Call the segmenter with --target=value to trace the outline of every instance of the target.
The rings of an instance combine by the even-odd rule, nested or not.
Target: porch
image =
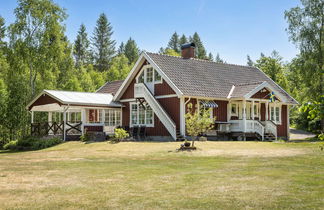
[[[121,105],[112,101],[112,94],[85,93],[62,91],[45,91],[42,94],[35,98],[28,106],[31,116],[31,129],[30,131],[31,135],[42,136],[51,136],[55,135],[62,136],[63,140],[78,140],[82,134],[91,132],[101,136],[99,138],[104,138],[108,135],[113,134],[116,127],[121,125],[122,109]],[[67,97],[70,101],[66,101]]]

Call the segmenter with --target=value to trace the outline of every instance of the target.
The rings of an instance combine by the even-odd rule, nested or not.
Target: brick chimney
[[[189,43],[181,45],[181,52],[182,50],[181,54],[183,58],[187,59],[194,58],[195,56],[195,43],[191,42],[193,43]]]

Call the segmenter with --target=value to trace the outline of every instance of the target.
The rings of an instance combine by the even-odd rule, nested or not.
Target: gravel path
[[[314,137],[315,135],[315,134],[305,131],[301,130],[293,129],[295,128],[290,128],[290,139],[293,140],[302,140],[308,138]]]

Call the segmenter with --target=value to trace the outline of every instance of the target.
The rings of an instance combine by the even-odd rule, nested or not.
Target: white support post
[[[184,99],[185,101],[184,97],[181,97],[180,100],[180,131],[181,135],[185,136],[185,104]]]
[[[227,122],[229,122],[231,118],[231,105],[230,100],[227,104]]]
[[[31,123],[34,123],[34,111],[31,111]]]
[[[268,121],[269,114],[268,113],[268,107],[269,105],[268,100],[265,105],[266,110],[264,111],[266,111],[265,114],[265,120]]]
[[[66,113],[67,109],[64,109],[63,116],[63,141],[66,141],[66,119],[67,121]]]
[[[287,107],[287,138],[288,142],[290,139],[290,119],[289,114],[290,110],[289,105],[285,106]]]
[[[253,131],[255,131],[255,127],[254,120],[255,116],[254,115],[254,100],[252,100],[252,105],[250,106],[252,106],[251,110],[252,114],[251,112],[251,117],[253,121],[252,128],[253,126]]]
[[[52,112],[48,112],[48,125],[51,126],[52,126]],[[48,135],[52,135],[54,133],[50,130],[49,129]]]
[[[81,123],[82,121],[81,128],[81,132],[83,136],[84,134],[84,125],[86,122],[86,110],[85,109],[81,109]]]
[[[246,135],[245,137],[246,129],[246,101],[244,98],[243,103],[243,108],[242,113],[243,111],[242,115],[243,119],[243,126],[244,138],[244,142],[246,139]]]

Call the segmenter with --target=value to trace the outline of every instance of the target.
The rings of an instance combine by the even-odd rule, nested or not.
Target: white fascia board
[[[26,109],[30,109],[28,108],[38,99],[43,95],[47,95],[53,98],[63,104],[64,102],[59,99],[56,97],[47,92],[47,90],[43,90],[39,95],[36,95],[38,96],[34,98],[26,107]]]
[[[289,94],[281,87],[274,81],[266,74],[260,69],[258,67],[254,67],[256,68],[268,78],[277,85],[278,88],[279,86],[279,90],[280,89],[284,92],[290,97],[294,100],[297,105],[299,104],[299,102]]]
[[[233,92],[235,88],[235,85],[232,85],[232,87],[227,97],[229,99],[230,99]]]
[[[249,92],[249,93],[244,96],[245,99],[249,99],[251,97],[256,93],[264,88],[270,89],[269,90],[274,92],[277,97],[281,100],[279,101],[286,102],[285,97],[273,88],[273,86],[272,86],[267,82],[265,81],[262,83],[253,90]]]

